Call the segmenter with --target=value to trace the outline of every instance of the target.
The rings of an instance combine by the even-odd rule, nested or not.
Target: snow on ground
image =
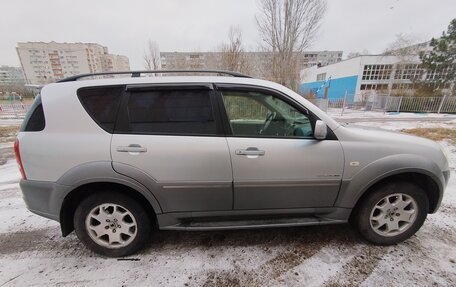
[[[399,120],[391,121],[368,121],[368,119],[359,119],[359,120],[347,123],[349,125],[359,125],[378,128],[386,129],[388,130],[399,131],[403,129],[426,128],[443,128],[456,129],[456,120],[440,121],[403,121]],[[344,120],[340,120],[341,123],[344,124]]]
[[[0,118],[0,127],[3,126],[20,125],[22,123],[22,119],[10,119]]]
[[[5,165],[1,166],[0,183],[0,189],[5,184],[13,183],[17,183],[20,178],[20,174],[17,172],[19,171],[15,160],[11,159],[12,160],[8,160],[8,161]]]
[[[13,159],[0,167],[0,286],[48,285],[71,286],[238,286],[359,286],[456,286],[456,147],[448,142],[440,142],[450,156],[452,170],[451,179],[439,211],[430,215],[421,229],[415,236],[397,246],[379,247],[364,243],[348,225],[340,225],[258,230],[197,232],[162,231],[156,234],[144,251],[130,257],[121,259],[102,258],[86,250],[74,234],[62,239],[58,223],[32,214],[26,209],[17,183],[20,176]],[[385,122],[379,123],[355,123],[397,130],[419,126],[432,127],[430,122]]]
[[[418,119],[433,118],[439,118],[443,119],[448,118],[454,118],[455,116],[454,114],[434,113],[423,113],[401,112],[395,112],[373,111],[366,111],[362,110],[346,109],[342,112],[342,109],[329,109],[327,113],[331,116],[337,118],[356,118],[360,117],[367,118],[378,118],[385,117],[389,119],[387,120],[392,120],[404,118],[414,118]]]

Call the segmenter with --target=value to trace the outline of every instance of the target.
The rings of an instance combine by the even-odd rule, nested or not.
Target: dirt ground
[[[398,245],[386,247],[373,246],[362,241],[348,224],[309,227],[234,231],[190,232],[158,231],[145,250],[131,257],[116,259],[100,257],[85,249],[74,234],[62,239],[58,223],[42,218],[27,211],[17,184],[20,176],[12,156],[5,156],[8,160],[0,166],[0,286],[206,286],[456,286],[456,175],[454,171],[456,164],[456,147],[446,139],[441,143],[450,156],[453,172],[441,208],[436,214],[429,215],[421,230],[413,237]],[[411,127],[395,123],[391,129],[400,130]],[[3,150],[11,150],[10,146]]]

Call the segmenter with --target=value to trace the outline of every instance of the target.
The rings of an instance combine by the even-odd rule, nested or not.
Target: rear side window
[[[27,113],[27,114],[24,120],[20,131],[24,132],[35,132],[44,130],[45,126],[45,120],[43,108],[41,101],[41,97],[42,96],[38,95]]]
[[[95,87],[91,88],[83,88],[78,90],[78,96],[82,104],[88,113],[97,123],[101,127],[105,130],[111,133],[113,132],[121,98],[124,88],[125,87]]]
[[[127,107],[128,111],[129,128],[131,133],[164,134],[207,135],[216,135],[216,126],[213,114],[209,90],[191,89],[186,89],[176,90],[163,90],[131,91]]]

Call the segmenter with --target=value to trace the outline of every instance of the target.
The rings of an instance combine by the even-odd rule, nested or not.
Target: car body
[[[165,77],[140,77],[66,81],[45,86],[27,116],[16,140],[16,155],[24,177],[20,184],[27,207],[35,213],[60,222],[63,235],[69,234],[75,227],[78,206],[88,197],[101,191],[113,190],[140,203],[154,227],[163,230],[191,230],[230,229],[344,223],[349,220],[366,197],[378,189],[392,182],[405,182],[417,187],[426,202],[426,214],[436,212],[441,202],[450,173],[447,160],[439,145],[429,140],[409,135],[359,127],[341,125],[301,96],[280,84],[246,77],[218,76],[169,76]],[[107,246],[104,255],[112,255]],[[120,251],[113,256],[128,254]]]

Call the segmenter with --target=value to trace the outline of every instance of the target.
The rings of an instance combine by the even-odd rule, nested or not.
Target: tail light
[[[16,139],[14,145],[14,151],[16,160],[20,171],[22,176],[22,179],[27,179],[26,176],[22,162],[22,161],[20,153],[19,145],[19,141],[20,140]]]

